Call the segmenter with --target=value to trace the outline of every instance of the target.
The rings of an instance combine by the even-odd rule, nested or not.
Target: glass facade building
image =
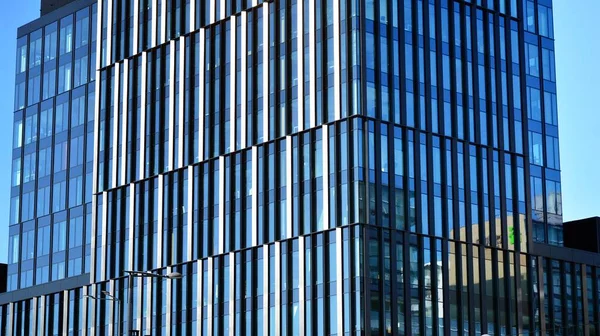
[[[0,330],[2,335],[116,335],[131,323],[140,335],[524,335],[597,335],[600,321],[600,256],[562,248],[562,215],[552,11],[552,0],[77,0],[21,28],[18,33],[9,252],[9,293],[0,294]],[[135,278],[130,288],[126,270],[182,273],[183,279]],[[105,299],[107,291],[119,301]]]

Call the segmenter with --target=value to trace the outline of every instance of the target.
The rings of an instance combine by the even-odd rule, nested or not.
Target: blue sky
[[[554,0],[557,75],[558,87],[559,121],[564,219],[569,220],[600,215],[600,105],[596,100],[600,95],[600,21],[597,16],[600,11],[600,0]],[[4,1],[0,15],[0,41],[4,49],[0,53],[0,144],[0,201],[0,262],[7,262],[7,244],[11,161],[14,78],[16,35],[17,28],[39,16],[39,0],[20,0],[18,1]]]

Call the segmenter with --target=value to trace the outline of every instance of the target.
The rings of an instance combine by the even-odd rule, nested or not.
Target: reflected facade
[[[539,250],[543,247],[562,249],[562,213],[551,0],[214,0],[102,0],[73,2],[20,29],[18,42],[9,273],[10,293],[0,295],[0,327],[3,335],[112,335],[128,326],[128,308],[133,306],[133,326],[142,335],[472,335],[595,334],[599,320],[600,263],[584,259],[554,259]],[[137,278],[129,289],[125,270],[183,273],[183,279]],[[102,297],[105,290],[123,301],[90,300],[86,295]]]

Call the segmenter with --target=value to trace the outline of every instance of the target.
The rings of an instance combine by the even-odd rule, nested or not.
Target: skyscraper
[[[551,0],[210,0],[75,0],[20,28],[18,37],[8,293],[0,294],[0,330],[6,335],[40,334],[111,335],[135,330],[141,335],[404,335],[577,333],[595,334],[600,320],[597,305],[600,293],[599,256],[562,247],[562,229],[552,10]]]

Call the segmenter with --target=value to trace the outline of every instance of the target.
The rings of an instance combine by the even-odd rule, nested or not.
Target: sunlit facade
[[[0,294],[0,329],[3,335],[115,335],[131,322],[140,335],[473,335],[596,334],[599,320],[600,258],[583,255],[553,260],[563,251],[552,11],[551,0],[211,0],[84,0],[72,2],[19,29],[18,39],[8,293]],[[182,273],[183,279],[136,278],[129,289],[126,270]],[[106,290],[121,301],[102,300]]]

